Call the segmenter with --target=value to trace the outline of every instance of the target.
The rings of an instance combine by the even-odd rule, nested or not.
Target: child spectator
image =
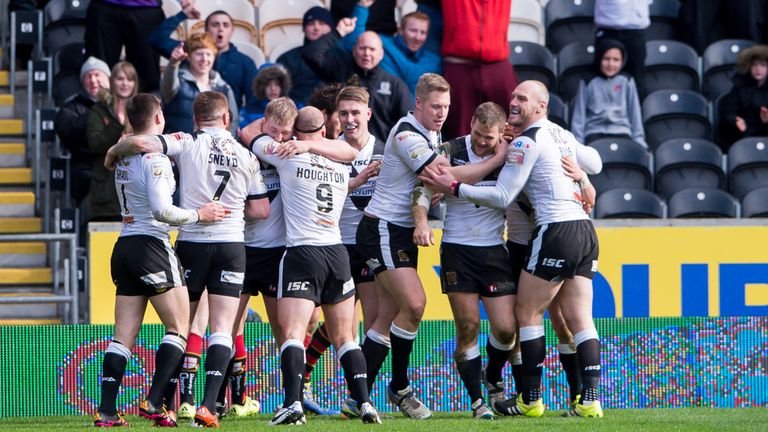
[[[744,137],[757,136],[768,136],[768,87],[765,80],[768,76],[768,45],[756,45],[742,51],[737,58],[734,86],[731,90],[722,100],[720,104],[720,114],[721,146],[726,153],[732,143]]]
[[[291,89],[291,78],[289,73],[282,65],[276,64],[262,66],[259,71],[253,82],[252,90],[258,103],[240,110],[240,127],[243,128],[252,122],[263,117],[266,106],[270,101],[282,96],[287,96]]]
[[[622,72],[626,59],[626,51],[620,42],[610,39],[603,39],[596,46],[595,59],[598,75],[587,84],[582,81],[575,99],[571,125],[571,129],[576,139],[583,143],[588,143],[600,138],[611,137],[627,137],[647,147],[644,132],[639,97],[634,79]]]

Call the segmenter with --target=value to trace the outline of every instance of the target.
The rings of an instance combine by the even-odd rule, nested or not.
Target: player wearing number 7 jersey
[[[216,401],[231,355],[232,335],[245,268],[245,252],[243,240],[244,217],[263,217],[268,201],[256,158],[238,143],[228,130],[231,120],[226,97],[217,92],[202,92],[196,98],[193,105],[195,124],[198,131],[194,134],[178,133],[166,135],[129,137],[111,148],[104,163],[109,164],[115,156],[148,151],[162,152],[175,158],[179,166],[181,181],[181,208],[196,208],[212,199],[227,209],[229,215],[220,222],[181,227],[176,250],[185,272],[193,316],[204,290],[208,290],[210,334],[205,364],[206,376],[204,399],[195,416],[195,421],[202,426],[211,427],[219,426],[215,413]]]

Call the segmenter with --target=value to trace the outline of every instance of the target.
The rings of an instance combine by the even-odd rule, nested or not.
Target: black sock
[[[98,411],[107,415],[116,415],[117,411],[116,404],[116,400],[117,396],[130,354],[129,350],[119,342],[113,340],[109,345],[103,359],[102,371],[101,394],[101,400]]]
[[[379,334],[374,332],[376,336],[372,337],[371,335],[373,331],[369,330],[368,335],[365,339],[361,348],[366,362],[366,370],[368,390],[369,394],[371,393],[374,383],[379,372],[390,351],[390,347],[373,339],[381,336]],[[381,341],[389,342],[386,338]]]
[[[179,380],[179,375],[181,371],[181,367],[183,362],[183,355],[177,364],[171,377],[169,380],[164,393],[164,404],[168,410],[175,411],[177,410],[176,401],[176,396],[178,388]]]
[[[282,374],[284,394],[284,400],[283,407],[287,407],[297,401],[301,401],[301,390],[303,381],[305,361],[304,356],[305,354],[303,344],[299,341],[293,341],[289,340],[284,343],[280,355],[280,361]]]
[[[541,398],[541,393],[542,365],[544,361],[546,352],[544,335],[534,337],[528,340],[523,340],[523,333],[524,327],[521,331],[521,349],[523,372],[522,380],[523,388],[523,402],[528,404]],[[543,333],[543,327],[540,332]]]
[[[511,353],[511,349],[507,350],[502,350],[494,346],[491,342],[491,336],[489,336],[486,346],[488,361],[486,368],[486,378],[488,382],[495,384],[503,381],[502,374],[503,369],[507,362]]]
[[[216,413],[216,403],[218,395],[224,381],[226,370],[231,354],[231,336],[227,335],[225,339],[229,340],[229,344],[221,344],[216,342],[214,337],[220,333],[215,333],[209,337],[209,346],[206,353],[205,368],[206,373],[204,397],[201,405],[206,407],[212,413]]]
[[[177,335],[173,334],[166,334],[163,338],[156,353],[156,367],[154,372],[150,389],[147,396],[147,400],[156,408],[162,407],[165,390],[179,363],[184,355],[186,341]]]
[[[231,390],[231,397],[232,403],[240,405],[244,404],[246,395],[246,368],[245,370],[246,357],[233,359],[229,381]]]
[[[481,382],[482,361],[479,353],[479,349],[476,345],[474,348],[477,349],[477,355],[469,359],[464,359],[468,353],[463,354],[461,359],[456,358],[456,363],[459,375],[469,395],[471,403],[473,403],[479,399],[482,399]]]
[[[390,338],[392,349],[392,379],[390,385],[392,390],[395,392],[402,390],[409,386],[408,369],[410,361],[410,357],[415,339],[415,333],[411,333],[397,327],[393,323],[390,334]]]
[[[523,368],[522,364],[516,364],[518,365],[512,364],[512,372],[513,378],[515,385],[515,392],[520,395],[522,391],[522,384]]]
[[[594,401],[599,399],[599,382],[601,374],[600,355],[600,343],[598,339],[589,339],[577,345],[577,350],[578,364],[580,368],[582,383],[581,403]]]
[[[221,406],[226,406],[226,392],[231,376],[231,372],[233,364],[233,359],[231,359],[228,364],[224,375],[224,379],[218,393],[217,398],[217,403]]]
[[[200,356],[195,354],[185,353],[182,362],[183,362],[179,376],[179,383],[180,403],[186,403],[195,406],[194,385],[199,368]]]
[[[365,402],[370,402],[369,392],[367,386],[366,365],[365,358],[362,352],[355,342],[348,342],[339,350],[341,353],[339,360],[344,371],[345,379],[347,383],[351,398],[355,400],[359,406]],[[349,343],[352,348],[344,349]]]
[[[578,365],[577,353],[567,353],[559,352],[559,359],[566,377],[569,387],[570,401],[575,401],[577,396],[581,393],[581,376]]]

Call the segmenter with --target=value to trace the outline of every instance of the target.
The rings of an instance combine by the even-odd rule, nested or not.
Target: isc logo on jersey
[[[542,265],[548,267],[562,268],[564,264],[564,259],[544,258],[542,261]]]
[[[309,282],[305,281],[294,281],[289,283],[287,287],[287,291],[307,291],[309,288]]]

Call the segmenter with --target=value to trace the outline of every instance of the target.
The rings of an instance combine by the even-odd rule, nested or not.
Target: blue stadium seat
[[[575,42],[564,47],[558,54],[558,88],[557,93],[566,101],[571,101],[578,91],[580,81],[589,82],[596,74],[593,61],[594,55],[594,47],[591,43],[587,44],[579,42]]]
[[[768,218],[768,187],[761,187],[752,190],[745,194],[741,201],[742,217],[749,218]]]
[[[568,44],[575,42],[590,44],[594,42],[595,27],[594,22],[594,14],[595,0],[550,0],[545,7],[545,25],[546,45],[552,52],[557,53]]]
[[[679,191],[668,200],[668,214],[670,218],[734,218],[738,217],[738,204],[734,198],[726,192],[718,189],[708,188],[690,188]]]
[[[678,191],[691,187],[725,189],[725,178],[722,153],[719,147],[711,141],[700,139],[677,138],[665,142],[657,148],[654,154],[656,191],[662,196],[668,198]]]
[[[645,30],[645,36],[647,41],[658,40],[678,39],[679,13],[681,4],[679,0],[651,0],[649,7],[649,12],[651,23],[649,27]]]
[[[514,67],[519,81],[530,80],[537,80],[543,82],[553,92],[556,88],[556,77],[555,58],[551,52],[545,47],[539,44],[525,41],[511,41],[509,44],[510,51],[509,60]]]
[[[568,129],[568,108],[558,96],[554,94],[550,93],[550,97],[548,107],[548,119],[564,128]]]
[[[736,39],[728,39],[715,42],[708,46],[705,50],[702,58],[703,62],[703,70],[702,93],[710,100],[714,100],[717,96],[730,90],[732,86],[732,79],[737,56],[744,49],[755,45],[755,41]]]
[[[628,188],[618,188],[607,191],[599,196],[596,201],[595,212],[595,217],[599,219],[618,218],[663,218],[664,214],[664,208],[663,201],[654,193],[644,189]]]
[[[605,138],[591,142],[589,146],[595,148],[602,158],[603,166],[601,173],[590,177],[598,195],[615,188],[632,189],[642,189],[651,190],[652,183],[651,166],[651,156],[644,147],[628,138]]]
[[[728,152],[728,174],[729,190],[735,197],[740,198],[753,189],[768,186],[768,137],[752,137],[745,138],[733,143]]]
[[[642,77],[646,95],[657,90],[670,89],[699,91],[699,62],[698,55],[693,48],[681,42],[670,40],[653,40],[646,43],[646,52],[645,66]]]
[[[711,131],[708,106],[706,99],[696,92],[684,90],[659,90],[647,95],[642,104],[643,117],[646,139],[651,150],[655,150],[661,143],[673,138],[695,138],[710,139]]]

